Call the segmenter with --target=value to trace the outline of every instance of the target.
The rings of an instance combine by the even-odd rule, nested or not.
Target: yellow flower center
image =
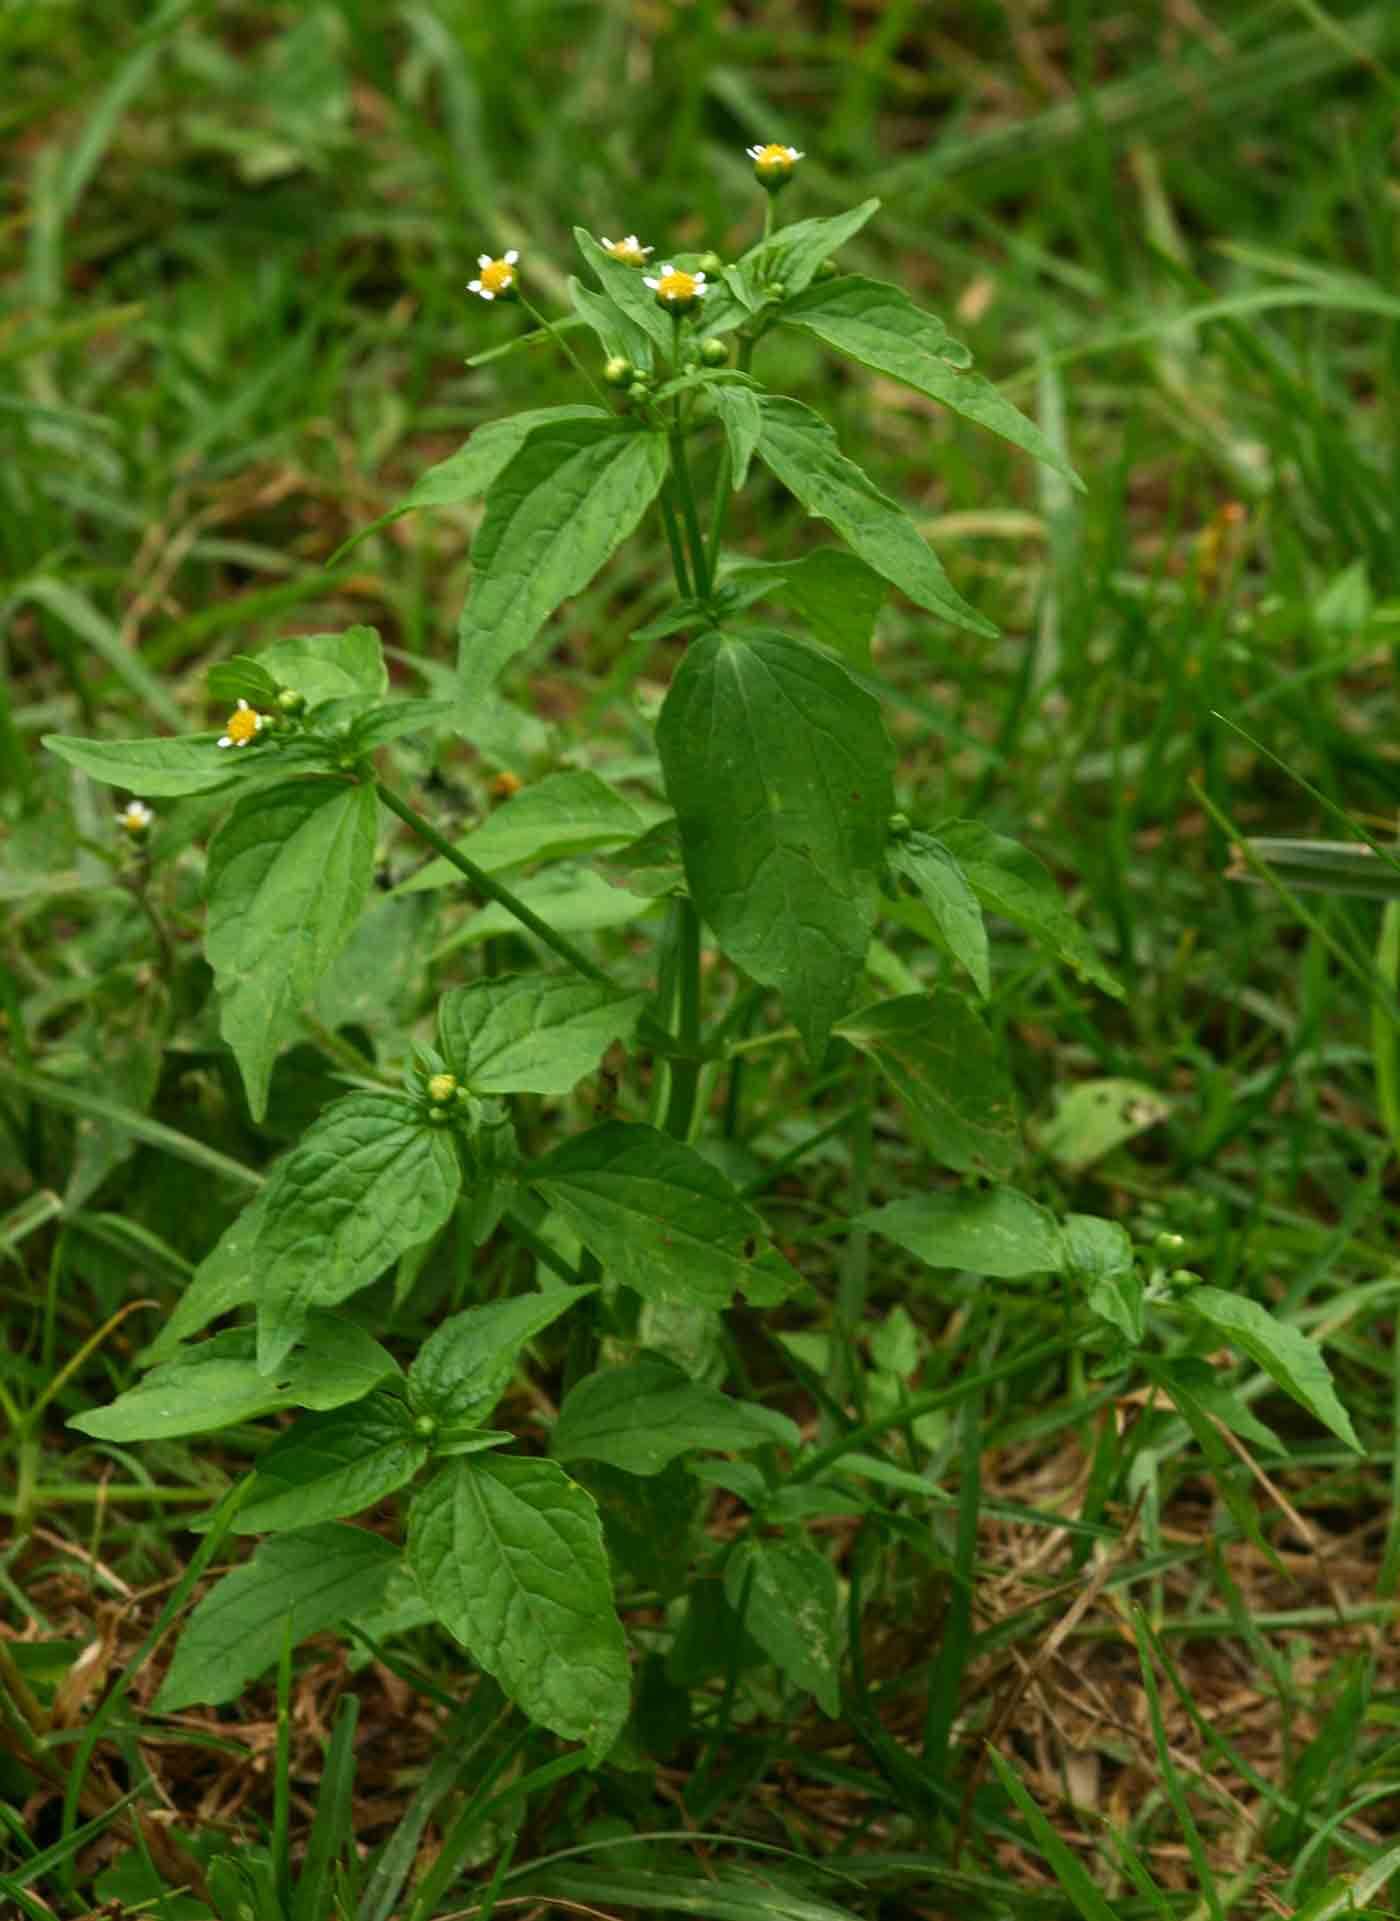
[[[777,143],[769,143],[764,146],[756,157],[757,164],[761,166],[785,166],[791,164],[791,156],[787,146]]]
[[[645,263],[646,253],[641,247],[626,240],[619,240],[612,243],[605,249],[612,257],[627,265],[641,265]]]
[[[508,291],[512,286],[516,277],[515,268],[503,259],[495,259],[481,270],[480,279],[484,289],[494,295],[499,295]]]
[[[695,276],[680,270],[674,270],[661,276],[657,284],[656,291],[660,299],[667,302],[686,302],[696,298],[699,284]]]
[[[236,745],[245,744],[256,736],[259,731],[259,716],[252,708],[239,708],[228,718],[225,731],[228,738]]]

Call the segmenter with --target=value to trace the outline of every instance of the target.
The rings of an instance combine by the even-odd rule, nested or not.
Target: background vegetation
[[[165,1833],[283,1835],[299,1861],[323,1778],[377,1867],[361,1912],[388,1914],[416,1861],[413,1916],[498,1906],[791,1917],[829,1911],[1005,1916],[1337,1913],[1353,1881],[1380,1900],[1400,1792],[1393,1602],[1399,1573],[1394,1149],[1378,1117],[1373,1044],[1391,1061],[1390,1001],[1373,989],[1377,905],[1226,880],[1237,836],[1341,833],[1337,810],[1385,838],[1395,809],[1394,652],[1400,633],[1397,10],[1304,0],[801,3],[360,0],[305,6],[94,3],[14,5],[0,14],[0,116],[11,157],[0,328],[0,897],[0,1181],[8,1542],[0,1552],[7,1715],[42,1717],[51,1771],[0,1758],[6,1898],[27,1915],[153,1900],[174,1881]],[[180,1281],[237,1203],[216,1156],[263,1165],[334,1090],[335,1033],[307,1032],[256,1129],[212,1040],[151,1044],[153,939],[115,875],[109,802],[37,749],[41,732],[145,733],[202,724],[209,665],[280,635],[371,622],[405,656],[450,661],[473,515],[461,510],[390,525],[334,568],[331,555],[485,419],[574,392],[552,349],[464,364],[524,324],[465,295],[478,253],[518,246],[542,303],[562,302],[575,222],[676,247],[743,245],[759,217],[744,146],[789,139],[810,155],[785,213],[828,214],[871,192],[886,204],[847,256],[931,305],[1086,475],[1087,496],[908,392],[794,356],[789,382],[822,404],[891,494],[915,503],[957,586],[1002,629],[992,644],[891,606],[877,658],[907,702],[896,718],[903,792],[928,815],[973,815],[1030,843],[1057,874],[1128,996],[1119,1004],[1057,972],[1003,930],[993,1017],[1010,1051],[1042,1198],[1185,1237],[1177,1259],[1320,1337],[1368,1451],[1360,1462],[1243,1370],[1243,1391],[1288,1442],[1282,1460],[1203,1454],[1182,1423],[1059,1368],[925,1434],[952,1499],[931,1524],[957,1577],[872,1565],[840,1722],[749,1686],[698,1744],[660,1670],[642,1680],[656,1765],[571,1775],[548,1739],[474,1722],[454,1650],[422,1631],[378,1651],[324,1636],[283,1679],[219,1713],[149,1716],[161,1657],[114,1697],[199,1542],[186,1528],[251,1455],[81,1444],[64,1419],[125,1386]],[[628,636],[666,601],[663,554],[611,570],[567,612],[546,668],[511,687],[525,713],[493,759],[450,750],[415,774],[460,821],[568,755],[622,759],[672,655]],[[885,1251],[873,1262],[866,1350],[876,1373],[929,1388],[1005,1351],[1024,1307],[1013,1290],[955,1281],[937,1294]],[[787,1191],[788,1250],[817,1292],[771,1347],[798,1371],[822,1364],[825,1223],[847,1211],[845,1153],[837,1141]],[[809,538],[790,502],[757,484],[736,503],[732,531],[764,548]],[[1126,1505],[1096,1506],[1095,1467],[1131,1422],[1157,1422]],[[1133,1084],[1123,1127],[1095,1137],[1072,1089],[1110,1076]],[[346,1687],[361,1700],[353,1799],[324,1745]],[[366,1023],[413,955],[412,927],[360,990]],[[770,1146],[798,1122],[799,1088],[763,1083]],[[209,1150],[204,1174],[171,1153],[162,1126]],[[139,1138],[102,1114],[102,1099],[153,1117]],[[198,872],[176,937],[198,952]],[[1012,1760],[1023,1805],[982,1751]],[[907,1156],[892,1120],[879,1155]]]

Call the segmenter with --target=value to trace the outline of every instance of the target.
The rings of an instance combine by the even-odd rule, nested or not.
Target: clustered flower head
[[[515,293],[517,277],[516,266],[520,257],[517,249],[510,249],[499,259],[483,253],[478,258],[480,276],[468,283],[468,289],[486,301],[509,298]]]
[[[132,800],[116,816],[117,824],[134,839],[143,839],[155,819],[154,811],[141,800]]]
[[[694,309],[707,294],[706,276],[703,270],[698,269],[691,273],[668,264],[663,266],[659,276],[645,276],[644,284],[653,290],[658,304],[664,309],[674,314],[684,314]]]
[[[600,236],[600,243],[604,251],[623,264],[636,267],[644,266],[655,249],[650,246],[643,247],[635,233],[616,241]]]
[[[244,747],[255,739],[265,726],[266,717],[252,709],[246,699],[239,698],[236,709],[226,722],[225,731],[217,744],[220,749]]]
[[[788,183],[804,154],[791,146],[778,143],[750,146],[746,151],[754,163],[755,174],[760,184],[770,191],[775,191]]]

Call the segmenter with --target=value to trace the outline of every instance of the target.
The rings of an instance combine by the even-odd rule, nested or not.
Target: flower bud
[[[635,381],[627,388],[627,398],[635,404],[640,404],[649,398],[651,390],[648,382],[639,379]]]
[[[894,812],[888,819],[887,830],[891,838],[904,838],[911,830],[912,824],[908,815],[902,812]]]
[[[635,379],[637,371],[629,360],[621,356],[613,356],[608,359],[603,370],[604,381],[609,385],[616,388],[626,388]]]
[[[428,1081],[426,1090],[430,1101],[439,1106],[446,1106],[454,1101],[458,1093],[458,1083],[454,1075],[445,1072],[433,1075]]]
[[[417,1416],[413,1424],[414,1433],[421,1439],[428,1440],[432,1438],[437,1430],[437,1422],[432,1416],[424,1414]]]
[[[1186,1246],[1185,1237],[1178,1233],[1164,1230],[1156,1234],[1152,1243],[1152,1248],[1155,1253],[1163,1257],[1179,1254]]]
[[[797,163],[805,156],[793,147],[778,143],[750,146],[746,151],[753,162],[755,176],[761,186],[770,193],[778,192],[792,179]]]
[[[300,690],[290,687],[283,687],[277,692],[276,705],[283,714],[293,716],[301,714],[306,706],[306,697]]]
[[[814,276],[817,281],[825,281],[837,277],[841,271],[836,260],[829,257],[821,262]]]
[[[724,264],[719,254],[711,250],[702,254],[698,263],[700,270],[707,276],[713,276],[720,273]]]
[[[700,360],[706,366],[715,368],[727,365],[729,360],[729,349],[727,343],[718,337],[710,336],[701,341],[699,347]]]

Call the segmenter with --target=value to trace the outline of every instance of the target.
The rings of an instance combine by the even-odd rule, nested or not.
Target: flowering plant
[[[632,1665],[617,1598],[648,1594],[651,1643],[708,1680],[707,1654],[665,1610],[691,1583],[692,1524],[719,1487],[744,1515],[701,1551],[719,1645],[750,1646],[834,1715],[846,1648],[836,1566],[804,1522],[833,1508],[897,1528],[888,1503],[921,1492],[918,1418],[977,1391],[978,1381],[909,1394],[906,1364],[867,1371],[856,1349],[872,1235],[918,1266],[1024,1283],[1052,1275],[1075,1294],[1077,1319],[1014,1360],[1031,1369],[1084,1345],[1112,1364],[1140,1348],[1151,1312],[1194,1334],[1237,1339],[1337,1433],[1350,1433],[1316,1353],[1304,1368],[1261,1310],[1138,1260],[1118,1223],[1051,1212],[1012,1185],[1023,1155],[1004,1050],[981,1012],[993,993],[986,910],[1106,993],[1121,991],[1035,857],[975,821],[920,822],[900,810],[871,631],[890,588],[925,616],[992,637],[907,513],[849,456],[822,415],[756,370],[760,349],[798,337],[914,390],[1067,473],[1062,456],[903,289],[833,265],[879,204],[777,226],[770,192],[761,236],[734,260],[663,249],[576,232],[585,268],[563,321],[536,314],[519,252],[482,256],[470,292],[520,311],[579,368],[584,398],[486,424],[421,479],[399,513],[483,499],[454,672],[438,670],[428,698],[391,698],[384,652],[372,629],[286,640],[215,669],[210,693],[233,707],[221,734],[131,743],[52,737],[52,751],[92,776],[139,795],[118,819],[128,836],[145,835],[148,797],[214,796],[229,807],[208,848],[206,948],[221,1024],[256,1124],[275,1108],[274,1081],[308,1017],[345,1087],[291,1144],[202,1262],[153,1345],[145,1382],[74,1425],[122,1444],[291,1415],[211,1525],[268,1537],[251,1563],[212,1589],[187,1623],[156,1705],[228,1700],[279,1656],[288,1615],[299,1635],[344,1619],[392,1631],[437,1620],[533,1721],[603,1757],[629,1721]],[[671,562],[675,597],[631,639],[675,659],[648,753],[626,778],[564,767],[527,783],[471,833],[443,832],[385,772],[385,749],[419,735],[500,740],[500,678],[653,514]],[[739,1296],[759,1313],[797,1297],[823,1320],[826,1366],[803,1381],[824,1410],[821,1439],[754,1390],[722,1392]],[[775,1181],[840,1139],[852,1169],[839,1277],[801,1274],[764,1203]],[[484,910],[439,946],[405,1040],[360,1032],[365,1003],[385,994],[403,906],[466,888]],[[726,544],[732,496],[775,481],[837,540],[765,562]],[[567,1317],[570,1347],[544,1453],[491,1424],[526,1352]],[[796,1135],[745,1134],[753,1075],[785,1049],[827,1110]],[[916,1184],[871,1207],[876,1112],[909,1140]],[[435,857],[372,907],[386,813]],[[1228,1422],[1232,1410],[1182,1363],[1158,1362],[1157,1385]],[[404,1302],[452,1306],[406,1365],[393,1334]],[[787,185],[803,155],[776,143],[749,150],[764,188]],[[492,1296],[461,1303],[499,1249],[528,1255],[534,1284],[497,1261]],[[389,1497],[402,1502],[402,1538],[345,1524]],[[659,927],[658,939],[614,952],[594,938],[606,926]],[[911,966],[875,939],[891,918],[919,938]],[[589,1081],[603,1110],[580,1125],[575,1090]],[[331,986],[345,969],[370,983],[357,1002]],[[519,972],[497,965],[510,942],[528,943]]]

